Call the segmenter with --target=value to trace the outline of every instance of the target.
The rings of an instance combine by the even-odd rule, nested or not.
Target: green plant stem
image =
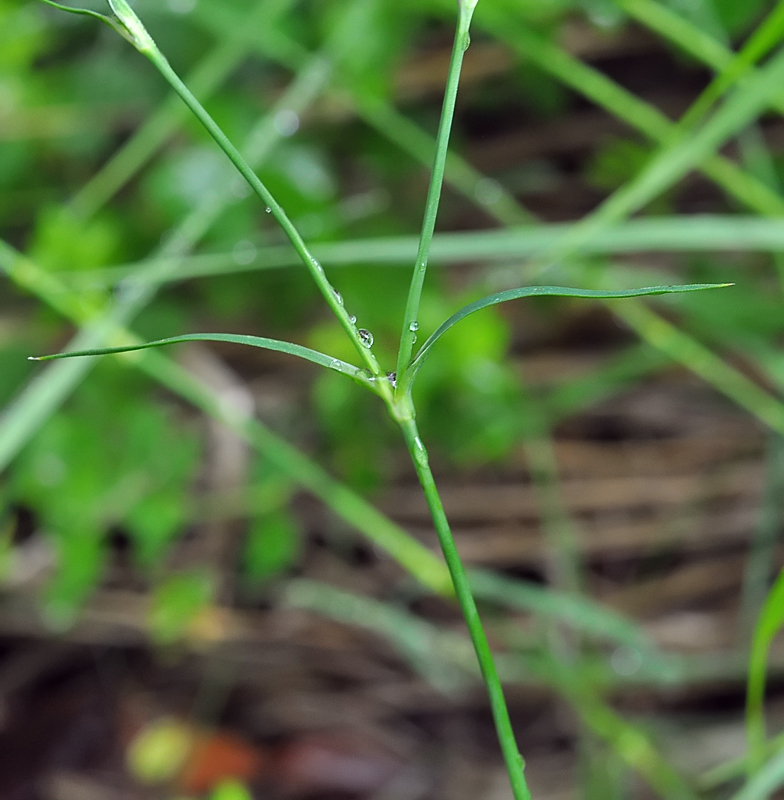
[[[769,589],[772,567],[776,562],[776,551],[784,506],[784,435],[774,434],[769,437],[766,458],[767,476],[747,559],[742,592],[739,632],[742,641],[749,641],[757,617],[763,605]]]
[[[460,4],[459,18],[453,46],[436,143],[436,149],[415,265],[405,310],[397,363],[397,375],[402,378],[411,360],[414,343],[417,337],[418,317],[421,298],[442,190],[450,135],[454,114],[461,69],[465,50],[469,43],[469,30],[473,9]]]
[[[184,84],[157,47],[139,50],[150,60],[205,128],[247,182],[251,188],[265,204],[282,228],[308,270],[331,310],[337,318],[373,376],[383,376],[382,371],[370,349],[363,341],[344,306],[339,294],[330,283],[320,263],[310,252],[302,237],[283,209],[243,157],[239,151],[230,141],[197,99]]]
[[[629,219],[601,231],[581,248],[582,255],[609,255],[652,251],[675,252],[775,252],[784,249],[784,229],[780,221],[745,215],[700,215],[681,217],[646,217]],[[140,262],[95,269],[58,273],[71,288],[97,289],[114,285],[144,268],[157,267],[157,274],[149,276],[156,284],[251,271],[294,267],[301,261],[288,245],[259,246],[255,259],[248,264],[238,265],[231,251],[184,256],[153,255]],[[461,232],[437,234],[433,239],[430,257],[442,265],[464,264],[474,262],[519,262],[546,249],[558,247],[560,242],[570,236],[578,223],[553,223],[470,233]],[[311,250],[322,263],[334,267],[369,263],[402,266],[416,254],[417,240],[409,235],[314,243]]]
[[[746,708],[746,726],[748,761],[747,765],[749,779],[763,766],[766,749],[766,729],[764,707],[769,649],[774,638],[784,623],[784,569],[782,569],[769,592],[757,620],[752,637],[749,660]]]
[[[429,464],[428,456],[413,418],[398,420],[432,516],[439,541],[476,654],[488,693],[494,721],[515,800],[530,800],[531,796],[524,775],[524,762],[518,750],[500,681],[487,638],[482,625],[467,576],[455,544],[447,518]]]
[[[469,29],[476,0],[462,0],[459,4],[459,16],[452,52],[436,143],[436,149],[418,250],[406,305],[397,362],[399,393],[398,402],[387,403],[392,415],[399,422],[435,525],[439,541],[476,654],[483,680],[487,689],[495,726],[515,800],[530,800],[531,796],[524,775],[524,762],[517,746],[503,691],[487,638],[482,625],[468,579],[457,549],[429,464],[427,453],[418,432],[410,399],[406,392],[405,377],[412,358],[413,347],[417,337],[419,308],[443,185],[448,148],[464,54],[470,42]]]

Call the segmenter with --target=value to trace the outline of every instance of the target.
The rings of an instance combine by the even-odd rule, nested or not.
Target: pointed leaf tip
[[[93,349],[58,353],[37,357],[29,357],[29,360],[46,361],[77,357],[100,356],[132,352],[179,343],[202,341],[224,342],[243,345],[247,345],[292,355],[345,375],[375,392],[374,379],[357,366],[306,347],[289,342],[256,336],[215,333],[197,333],[123,346]]]
[[[116,25],[111,18],[106,15],[100,13],[89,9],[71,6],[59,3],[54,0],[40,0],[44,3],[64,12],[88,16],[99,19],[114,27]]]
[[[97,19],[108,25],[130,42],[141,52],[150,52],[154,47],[154,43],[139,19],[125,0],[107,0],[114,14],[114,17],[103,14],[89,9],[65,5],[53,0],[40,0],[46,4],[65,12],[87,16]]]
[[[626,290],[599,290],[552,286],[529,286],[506,290],[487,296],[467,305],[445,320],[424,343],[406,371],[404,379],[409,391],[421,366],[435,342],[452,327],[467,316],[484,308],[517,299],[539,296],[549,296],[607,300],[668,294],[676,294],[727,287],[735,284],[690,284],[688,285],[665,285]]]

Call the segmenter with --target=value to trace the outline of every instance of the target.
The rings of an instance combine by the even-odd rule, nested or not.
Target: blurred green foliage
[[[400,75],[411,55],[440,52],[452,31],[454,0],[265,0],[277,24],[248,30],[252,0],[140,0],[135,6],[180,74],[195,71],[226,43],[249,52],[204,103],[233,140],[240,143],[318,53],[334,62],[329,89],[301,114],[279,114],[270,121],[277,144],[258,172],[310,243],[416,233],[427,183],[414,135],[405,148],[367,112],[391,102],[426,135],[436,131],[439,98],[426,73],[401,98]],[[153,69],[109,29],[28,0],[0,0],[0,227],[4,239],[27,253],[48,275],[80,289],[78,304],[86,320],[129,288],[121,282],[110,296],[90,281],[99,269],[146,259],[217,187],[237,185],[229,165],[190,118],[133,161],[129,175],[94,212],[83,198],[101,196],[93,181],[166,101],[166,88]],[[130,543],[133,572],[151,587],[150,631],[158,644],[171,645],[187,635],[221,595],[214,565],[176,565],[176,548],[215,496],[201,497],[210,435],[171,398],[116,360],[104,359],[39,429],[0,479],[0,538],[5,576],[29,513],[35,535],[45,536],[57,565],[39,591],[46,620],[65,628],[111,568],[119,539]],[[503,74],[466,87],[454,137],[458,151],[481,132],[486,121],[544,124],[591,102],[636,129],[607,139],[580,165],[526,164],[473,184],[464,164],[444,198],[442,224],[455,229],[487,227],[500,220],[500,200],[555,190],[566,194],[575,176],[602,195],[627,186],[661,158],[680,133],[655,108],[560,47],[567,24],[588,25],[596,42],[629,24],[624,3],[605,0],[481,0],[475,42],[487,44],[500,34],[504,53],[530,50]],[[563,417],[635,382],[665,361],[650,346],[631,348],[593,374],[528,391],[508,352],[520,352],[513,310],[487,309],[452,328],[435,350],[417,385],[418,420],[436,458],[459,470],[501,461]],[[238,272],[164,286],[133,323],[143,337],[158,338],[196,330],[224,330],[291,339],[345,359],[352,355],[342,331],[324,312],[309,277],[297,269],[249,270],[256,253],[283,240],[272,220],[240,186],[196,248],[199,253],[228,253]],[[691,254],[677,259],[678,279],[703,282],[745,279],[734,292],[685,296],[666,310],[677,323],[685,341],[742,354],[778,392],[784,384],[779,263],[743,252],[730,259]],[[314,450],[331,471],[355,489],[373,495],[395,467],[399,439],[378,405],[340,375],[302,372],[290,382],[303,390],[265,415],[290,438]],[[228,502],[227,518],[242,520],[242,541],[234,556],[247,598],[293,570],[306,549],[300,522],[290,505],[292,490],[271,480],[264,462],[245,474],[242,501]],[[52,309],[8,281],[0,298],[0,403],[9,407],[37,380],[24,356],[60,349],[72,332]],[[347,309],[373,333],[381,362],[393,364],[409,271],[369,259],[333,270]],[[609,744],[586,756],[586,797],[624,796],[625,766],[666,776],[639,730],[629,728],[582,696],[574,705]],[[771,5],[762,0],[669,0],[656,6],[675,12],[675,31],[684,20],[721,46],[742,43]],[[434,265],[425,288],[420,327],[425,337],[455,309],[485,293],[473,280]],[[592,282],[640,279],[642,271],[606,257],[577,256],[551,269]],[[742,140],[737,164],[778,194],[782,157]],[[251,383],[281,369],[281,362],[228,350],[221,353]],[[560,299],[525,307],[540,329],[553,332],[574,307]],[[646,214],[678,213],[685,188],[676,179],[643,206]],[[710,195],[711,212],[736,212],[747,197],[725,171],[722,189],[730,196]],[[716,364],[698,374],[742,404],[747,385],[733,395]],[[696,54],[675,42],[665,40],[700,75]],[[244,797],[244,788],[227,784],[215,798]],[[777,630],[781,614],[769,612],[770,625]],[[620,331],[616,342],[628,345],[629,332]]]
[[[200,455],[199,435],[149,396],[149,387],[125,369],[109,363],[99,367],[66,408],[52,417],[19,458],[6,493],[6,502],[34,509],[40,524],[55,544],[59,561],[57,574],[47,588],[47,613],[52,620],[62,624],[72,620],[79,606],[101,578],[110,530],[121,529],[130,537],[139,566],[149,571],[162,564],[168,548],[188,518],[189,493]]]
[[[72,17],[29,1],[0,0],[0,112],[11,121],[0,140],[0,221],[12,242],[23,246],[39,265],[70,280],[79,273],[143,257],[215,187],[234,179],[226,161],[191,119],[107,205],[85,220],[62,208],[102,166],[165,97],[165,88],[149,66],[118,38],[88,19]],[[394,75],[413,48],[442,36],[445,4],[369,0],[349,6],[342,2],[307,2],[281,17],[277,34],[261,43],[268,55],[248,58],[206,105],[232,138],[240,142],[308,52],[322,46],[337,59],[336,92],[308,125],[295,116],[275,121],[284,135],[259,173],[311,242],[412,232],[423,204],[422,167],[354,115],[347,97],[373,104],[394,99]],[[94,371],[74,396],[39,432],[10,472],[3,496],[6,507],[28,507],[59,548],[58,577],[46,588],[49,606],[71,615],[102,575],[108,530],[119,527],[130,537],[136,562],[152,572],[190,522],[187,508],[203,450],[199,431],[187,428],[143,381],[133,379],[121,368],[107,363]],[[421,427],[444,457],[457,464],[474,465],[507,457],[525,431],[526,398],[516,369],[505,360],[513,329],[504,314],[490,309],[452,329],[434,353],[417,387]],[[322,316],[311,281],[299,270],[233,274],[165,290],[141,314],[137,328],[151,339],[206,327],[292,337],[341,358],[351,355],[337,325]],[[396,436],[377,408],[337,374],[317,375],[309,400],[326,463],[352,485],[367,492],[384,484]],[[201,0],[195,4],[139,2],[139,10],[174,66],[183,73],[194,68],[249,10],[248,0]],[[366,264],[342,268],[336,280],[359,325],[372,328],[380,358],[392,363],[408,279],[407,270]],[[683,299],[680,309],[702,335],[760,340],[778,333],[777,301],[764,302],[765,289],[746,288],[743,294]],[[64,336],[51,314],[24,297],[0,336],[3,400],[8,401],[31,373],[21,354],[58,345]],[[282,241],[278,229],[253,200],[240,191],[206,235],[204,249],[229,250],[240,266],[260,248]],[[300,545],[295,520],[278,510],[250,521],[242,566],[249,578],[265,579],[294,564]],[[518,66],[514,82],[483,92],[468,88],[465,118],[492,109],[510,89],[520,94],[528,113],[545,120],[569,107],[569,95],[552,76],[530,62]],[[651,151],[635,138],[609,140],[585,171],[589,181],[604,191],[623,185],[645,166]],[[554,38],[570,13],[584,11],[597,26],[618,26],[624,18],[613,4],[541,0],[514,6],[521,17]],[[437,270],[428,279],[421,328],[430,331],[454,308],[478,296],[472,289],[455,292]],[[751,25],[760,4],[716,3],[713,17],[704,2],[700,12],[672,6],[706,30],[720,23],[731,36]],[[428,98],[409,101],[406,111],[432,132],[436,117]],[[102,294],[85,285],[82,302],[102,305]],[[715,279],[717,272],[704,266],[692,269],[699,280]],[[674,197],[666,193],[651,210],[668,210]],[[509,8],[505,0],[482,0],[489,10]]]

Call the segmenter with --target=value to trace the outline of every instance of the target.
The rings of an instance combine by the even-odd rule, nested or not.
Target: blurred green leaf
[[[67,409],[55,415],[31,442],[18,461],[11,483],[12,500],[35,510],[45,531],[57,542],[60,565],[51,600],[74,607],[84,599],[99,575],[107,532],[112,525],[125,526],[133,541],[140,561],[149,568],[159,561],[185,521],[188,488],[199,458],[198,437],[185,426],[174,424],[168,413],[145,396],[144,385],[129,379],[123,371],[111,367],[97,370],[92,379],[85,384]]]
[[[96,219],[85,225],[79,225],[65,212],[60,208],[50,207],[40,211],[30,248],[30,256],[43,266],[53,271],[68,270],[84,270],[104,266],[116,261],[121,255],[121,232],[119,226],[104,216]]]
[[[257,518],[253,521],[248,531],[244,549],[243,560],[244,569],[247,576],[253,582],[264,581],[285,571],[295,563],[300,554],[302,533],[290,513],[283,510]]]
[[[153,589],[149,621],[151,635],[159,644],[166,645],[172,644],[184,638],[190,626],[213,601],[215,589],[214,580],[208,573],[202,570],[195,570],[191,572],[176,574],[165,579]]]
[[[210,800],[254,800],[246,786],[238,781],[232,780],[222,782],[218,785],[210,796]]]

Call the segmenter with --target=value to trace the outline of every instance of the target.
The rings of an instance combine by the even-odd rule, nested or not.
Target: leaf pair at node
[[[465,306],[443,322],[424,343],[403,376],[398,375],[396,383],[409,393],[417,374],[435,343],[452,327],[468,316],[482,309],[520,298],[538,296],[570,297],[607,300],[634,297],[681,293],[726,287],[733,284],[692,284],[686,285],[658,286],[627,290],[596,290],[551,286],[530,286],[507,290],[485,297]],[[214,341],[241,344],[284,353],[295,356],[343,374],[370,389],[375,391],[375,381],[366,371],[354,365],[307,347],[275,339],[254,336],[216,333],[196,333],[125,346],[61,353],[31,358],[30,360],[42,361],[81,356],[95,356],[128,352],[192,341]]]

